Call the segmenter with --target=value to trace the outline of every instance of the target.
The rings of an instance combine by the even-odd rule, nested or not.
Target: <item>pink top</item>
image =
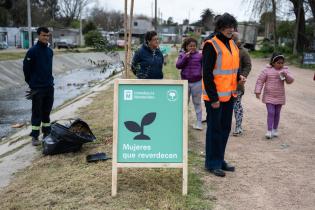
[[[288,84],[291,84],[294,80],[288,70],[288,67],[284,66],[283,68],[278,70],[269,65],[261,72],[256,82],[255,93],[261,93],[263,86],[264,88],[262,100],[263,103],[280,104],[284,105],[285,103],[285,94],[284,81]],[[282,73],[282,71],[285,76],[285,80],[280,80],[280,73]]]

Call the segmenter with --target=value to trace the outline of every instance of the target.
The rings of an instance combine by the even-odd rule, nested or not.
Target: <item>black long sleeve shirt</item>
[[[205,43],[202,54],[203,54],[202,67],[203,65],[203,78],[205,90],[212,104],[213,103],[219,101],[219,98],[217,93],[216,84],[215,86],[213,71],[216,63],[217,57],[216,51],[215,50],[212,44],[208,43]],[[219,40],[221,40],[230,51],[231,53],[231,49],[229,43],[230,38],[225,37],[222,33],[217,33],[216,36]],[[239,79],[239,74],[238,77]]]

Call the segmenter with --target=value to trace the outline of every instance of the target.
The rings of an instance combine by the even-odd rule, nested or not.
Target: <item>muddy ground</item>
[[[246,85],[246,92],[243,98],[244,114],[243,126],[244,130],[244,135],[240,137],[236,137],[230,136],[226,152],[226,160],[236,166],[236,171],[233,173],[227,173],[227,176],[223,178],[216,177],[210,174],[206,174],[203,178],[205,182],[205,189],[209,189],[207,197],[216,201],[215,209],[240,209],[244,210],[263,209],[281,209],[285,210],[290,209],[314,209],[315,203],[315,167],[314,163],[315,159],[315,81],[313,81],[314,71],[302,69],[291,66],[289,68],[295,79],[294,83],[286,86],[287,104],[282,108],[279,129],[280,136],[267,141],[264,137],[266,130],[266,111],[265,104],[255,98],[254,91],[254,86],[258,75],[267,62],[266,60],[256,59],[253,62],[253,68]],[[201,133],[195,130],[193,133],[198,142],[197,146],[200,153],[204,152],[205,130]]]

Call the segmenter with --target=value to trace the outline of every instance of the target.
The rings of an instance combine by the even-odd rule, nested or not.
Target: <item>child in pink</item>
[[[262,102],[266,104],[268,116],[267,114],[267,125],[268,127],[266,135],[265,135],[267,139],[271,139],[273,137],[277,137],[278,133],[277,131],[280,118],[280,114],[281,108],[285,103],[285,90],[284,83],[291,84],[294,80],[290,73],[289,73],[288,69],[284,64],[284,56],[280,54],[275,52],[271,58],[270,64],[262,71],[257,80],[255,90],[256,98],[260,99],[261,92],[264,87],[263,93]]]

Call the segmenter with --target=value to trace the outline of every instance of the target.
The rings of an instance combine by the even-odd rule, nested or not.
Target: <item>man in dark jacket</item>
[[[23,62],[23,70],[25,78],[26,83],[28,84],[30,89],[29,98],[32,99],[32,117],[31,115],[32,130],[30,136],[32,136],[32,145],[36,146],[40,144],[39,138],[40,130],[40,126],[42,122],[42,128],[43,138],[49,134],[51,129],[50,124],[50,113],[52,109],[54,98],[54,79],[52,73],[53,51],[48,47],[49,33],[48,28],[44,27],[40,27],[37,29],[38,39],[37,44],[30,49],[27,52]]]

